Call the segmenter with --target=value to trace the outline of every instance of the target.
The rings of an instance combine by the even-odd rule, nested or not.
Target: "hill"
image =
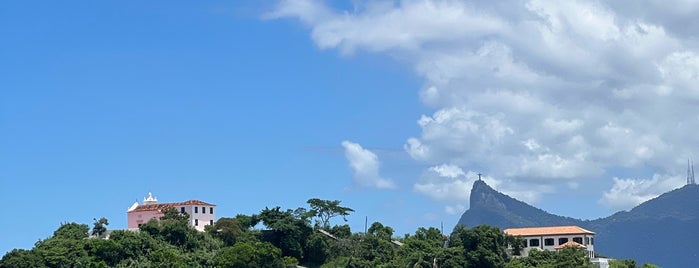
[[[699,247],[694,246],[699,239],[699,232],[695,231],[699,224],[699,185],[687,185],[645,202],[630,210],[616,213],[608,217],[590,221],[555,215],[532,206],[496,191],[482,181],[476,181],[473,186],[470,198],[470,208],[463,214],[458,223],[467,226],[474,226],[485,224],[496,226],[502,229],[517,227],[569,225],[577,225],[596,232],[596,252],[616,258],[631,258],[640,263],[651,262],[666,267],[693,267],[699,259]]]

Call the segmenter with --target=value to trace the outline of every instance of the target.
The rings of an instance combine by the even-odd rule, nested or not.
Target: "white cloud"
[[[311,28],[313,41],[322,49],[338,49],[342,54],[360,51],[387,54],[413,67],[415,74],[425,80],[418,97],[435,111],[430,115],[422,115],[417,122],[422,131],[405,140],[404,150],[418,163],[431,166],[447,163],[462,167],[475,167],[510,185],[519,184],[546,192],[554,191],[557,186],[589,187],[583,180],[592,177],[605,177],[619,168],[641,171],[652,169],[655,173],[673,176],[683,173],[683,163],[699,145],[699,139],[694,134],[699,127],[699,117],[695,116],[699,95],[699,20],[699,5],[694,2],[678,0],[668,4],[658,0],[605,2],[592,0],[565,1],[516,0],[494,1],[407,0],[401,1],[358,2],[354,10],[338,11],[319,1],[282,1],[274,15],[297,18]],[[415,191],[449,196],[448,200],[463,200],[456,193],[470,188],[469,180],[448,177],[451,181],[439,183],[424,178],[414,186]],[[637,192],[639,186],[627,180],[615,180],[618,189],[631,189]],[[538,200],[541,195],[509,189],[512,194],[530,200]],[[623,200],[642,200],[654,195],[639,193]]]
[[[363,148],[360,144],[347,141],[343,141],[342,144],[345,150],[345,156],[350,166],[354,172],[354,183],[360,187],[364,187],[384,189],[389,189],[397,187],[391,179],[382,178],[379,174],[380,163],[376,154],[375,154],[369,150]]]
[[[455,201],[468,202],[471,189],[473,183],[478,177],[473,172],[469,172],[469,174],[464,173],[460,167],[454,165],[444,164],[429,168],[421,182],[417,182],[413,186],[414,191],[427,196],[434,200],[443,201]]]
[[[428,168],[422,176],[420,180],[413,185],[413,190],[436,201],[445,202],[456,202],[456,205],[449,205],[445,207],[445,212],[452,212],[459,208],[469,204],[470,194],[473,183],[479,178],[479,174],[474,171],[465,172],[459,166],[451,164],[442,164]],[[484,175],[480,178],[493,188],[519,200],[531,203],[536,203],[540,198],[543,193],[551,192],[551,187],[542,187],[534,185],[529,185],[514,181],[507,181]]]
[[[610,190],[604,193],[602,198],[598,201],[602,204],[616,210],[624,210],[632,208],[637,205],[648,200],[656,197],[665,192],[682,186],[685,180],[680,176],[671,176],[655,174],[651,179],[627,179],[613,178],[614,184]]]

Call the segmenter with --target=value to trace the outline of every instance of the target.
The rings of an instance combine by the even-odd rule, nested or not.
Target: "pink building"
[[[204,231],[204,227],[207,225],[213,225],[216,220],[215,213],[215,205],[196,200],[190,200],[182,202],[170,203],[158,203],[158,200],[149,193],[148,197],[144,198],[143,204],[140,204],[136,201],[127,211],[128,229],[138,229],[141,225],[146,223],[153,218],[158,219],[164,215],[162,211],[167,208],[173,207],[182,213],[187,213],[189,216],[189,224],[199,231]]]

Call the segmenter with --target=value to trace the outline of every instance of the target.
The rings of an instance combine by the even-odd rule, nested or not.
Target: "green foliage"
[[[512,255],[516,256],[520,256],[521,255],[521,251],[526,247],[526,240],[522,238],[509,235],[505,234],[505,240],[506,244],[510,246],[512,249]]]
[[[263,240],[271,243],[282,250],[282,255],[293,257],[301,261],[304,256],[304,248],[306,240],[311,233],[312,229],[305,218],[300,218],[295,214],[293,210],[281,211],[280,207],[276,207],[272,209],[266,208],[261,212],[259,216],[265,226],[269,229],[264,232],[262,236]]]
[[[214,224],[206,227],[206,232],[199,232],[189,225],[185,215],[173,209],[166,210],[164,217],[142,224],[139,232],[120,230],[112,231],[109,239],[103,239],[108,221],[103,218],[94,220],[93,235],[88,238],[88,225],[73,223],[62,224],[49,238],[37,242],[32,250],[15,249],[0,258],[0,268],[45,267],[295,267],[299,265],[310,267],[431,267],[435,264],[442,268],[457,267],[496,267],[517,268],[540,267],[549,268],[590,267],[586,251],[568,248],[556,252],[531,250],[528,256],[508,260],[506,253],[508,245],[514,248],[523,247],[523,240],[506,235],[497,228],[483,225],[469,229],[459,225],[453,230],[448,239],[436,228],[418,228],[414,234],[399,238],[393,238],[394,229],[375,221],[365,233],[352,233],[349,225],[331,226],[325,229],[335,237],[328,237],[310,226],[309,215],[322,215],[320,208],[312,206],[310,211],[303,208],[283,210],[279,207],[263,209],[259,215],[238,215],[234,218],[221,218]],[[610,267],[623,268],[638,268],[633,260],[610,261]],[[339,207],[339,201],[316,200],[310,203]],[[344,215],[340,213],[319,218],[317,223],[325,226],[329,217]],[[266,227],[262,230],[253,229],[261,222]],[[392,243],[395,239],[400,240],[402,246]],[[650,264],[641,267],[649,268],[658,267]]]
[[[450,247],[459,246],[463,247],[466,254],[467,267],[503,267],[506,259],[506,253],[507,243],[504,234],[498,228],[485,225],[481,225],[470,229],[463,227],[458,227],[452,232],[451,237],[455,239],[454,243],[450,243]]]
[[[215,256],[214,260],[216,267],[256,268],[254,267],[285,267],[285,259],[282,259],[281,250],[266,242],[258,242],[254,243],[246,242],[235,243],[234,246],[224,248]],[[286,261],[292,262],[289,258]]]
[[[634,260],[628,259],[625,259],[621,260],[610,260],[609,263],[609,268],[637,268],[636,262]]]
[[[214,225],[210,225],[206,226],[205,230],[213,236],[218,238],[222,240],[226,246],[231,246],[235,244],[239,237],[243,234],[243,230],[240,226],[237,219],[233,218],[221,218],[215,222]]]
[[[635,260],[629,259],[619,259],[615,260],[610,260],[609,263],[609,268],[658,268],[658,266],[653,264],[647,263],[641,266],[637,265]]]
[[[189,219],[189,217],[188,213],[179,211],[175,208],[173,207],[169,207],[167,208],[162,210],[163,216],[159,218],[161,219],[159,220],[173,220],[175,221],[187,223]]]
[[[85,248],[89,256],[93,256],[97,259],[102,261],[109,266],[112,267],[119,263],[125,254],[122,247],[118,242],[113,240],[99,239],[91,239],[86,242]]]
[[[582,249],[568,247],[558,251],[547,251],[531,250],[528,257],[515,258],[507,264],[506,268],[521,268],[536,267],[559,268],[586,268],[592,266],[587,256],[587,251]]]
[[[94,220],[93,227],[91,234],[91,235],[101,237],[105,234],[107,230],[106,226],[109,225],[108,220],[103,217],[98,220],[96,219],[92,219]]]
[[[258,215],[253,215],[249,216],[247,215],[239,214],[237,215],[236,215],[235,219],[240,228],[244,230],[248,230],[252,228],[258,224],[261,220]]]
[[[390,262],[395,256],[395,245],[391,242],[393,233],[393,229],[378,222],[374,222],[363,237],[360,237],[358,245],[359,247],[354,251],[355,256],[359,256],[366,260],[370,261],[375,266],[381,264]]]
[[[352,234],[351,229],[349,225],[345,224],[346,225],[337,225],[330,228],[329,231],[333,235],[338,238],[343,239],[349,238]]]
[[[391,227],[385,226],[382,224],[378,222],[374,222],[369,228],[367,231],[367,234],[378,238],[386,240],[390,240],[392,236],[394,231]]]
[[[43,241],[35,248],[36,252],[41,258],[46,266],[51,267],[72,267],[77,265],[86,261],[88,254],[85,250],[85,239],[76,240],[74,239],[68,239],[60,237],[54,237]]]
[[[43,262],[42,258],[34,251],[19,249],[14,249],[3,256],[0,260],[0,268],[39,268],[46,267]]]
[[[89,229],[88,225],[84,224],[72,223],[63,224],[54,232],[53,236],[54,238],[71,239],[75,240],[87,238]]]
[[[305,249],[305,263],[311,266],[319,266],[325,262],[329,255],[329,248],[327,238],[319,232],[315,232],[308,237]]]

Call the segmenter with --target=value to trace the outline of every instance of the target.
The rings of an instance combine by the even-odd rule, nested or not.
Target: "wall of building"
[[[138,229],[139,225],[147,223],[152,218],[158,219],[163,216],[163,213],[156,211],[133,211],[127,213],[127,222],[128,220],[127,227],[129,229]]]
[[[558,240],[561,238],[567,238],[569,242],[574,240],[572,239],[579,236],[582,240],[582,245],[586,246],[588,251],[590,252],[590,258],[594,257],[594,245],[593,243],[594,239],[594,235],[585,234],[587,235],[576,234],[578,235],[565,235],[543,236],[528,236],[521,238],[526,239],[527,247],[525,247],[521,253],[522,256],[528,256],[529,251],[535,248],[541,250],[556,251],[555,247],[560,245]],[[531,246],[531,239],[539,239],[539,246]],[[553,239],[554,241],[553,245],[545,245],[545,239]]]
[[[189,220],[189,224],[199,231],[204,231],[205,226],[216,222],[216,218],[215,216],[216,210],[215,206],[191,205],[184,205],[176,207],[181,212],[184,207],[184,211],[190,216]]]
[[[167,203],[149,207],[143,207],[138,205],[138,203],[134,203],[127,213],[127,229],[138,229],[139,225],[147,223],[150,219],[158,219],[164,215],[157,209],[161,209],[164,207],[162,206],[175,208],[179,212],[183,212],[189,214],[189,224],[199,231],[205,231],[205,226],[214,224],[216,220],[216,209],[215,205],[211,205],[197,200],[189,200],[189,201],[178,203]],[[149,194],[149,199],[143,199],[145,200],[154,199],[150,205],[157,204],[157,200]],[[200,203],[197,205],[193,204]]]

